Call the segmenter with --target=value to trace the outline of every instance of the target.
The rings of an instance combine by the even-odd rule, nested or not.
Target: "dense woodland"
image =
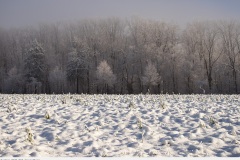
[[[165,93],[174,94],[210,93],[235,94],[240,92],[240,23],[235,21],[214,21],[194,22],[182,27],[174,24],[144,19],[134,17],[129,19],[109,18],[110,19],[84,20],[73,23],[40,24],[36,27],[15,28],[10,29],[0,28],[0,93],[77,93],[100,94],[104,93],[113,94],[128,94],[149,93],[154,94]]]

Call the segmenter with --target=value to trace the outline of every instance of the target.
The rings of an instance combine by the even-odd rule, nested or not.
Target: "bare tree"
[[[203,23],[194,23],[193,26],[194,27],[196,28],[197,36],[198,51],[197,51],[199,55],[201,61],[203,61],[205,72],[207,77],[208,83],[209,92],[212,93],[213,77],[213,70],[216,63],[219,59],[222,53],[222,51],[219,46],[219,37],[217,29],[215,23],[205,22],[201,22]]]
[[[109,93],[140,93],[149,87],[155,93],[204,93],[235,93],[239,93],[240,49],[240,34],[238,22],[223,22],[219,23],[211,22],[197,22],[189,24],[183,31],[179,30],[177,25],[163,22],[144,19],[135,17],[125,20],[117,18],[99,19],[91,19],[70,23],[41,24],[36,27],[30,27],[15,29],[0,29],[0,92],[11,92],[13,86],[14,93],[18,82],[16,76],[25,75],[26,80],[23,77],[23,83],[29,90],[24,89],[18,92],[25,93],[29,92],[58,93],[66,92],[79,93],[98,93],[101,86],[102,92]],[[161,75],[161,80],[152,83],[151,75],[147,75],[146,68],[151,68],[149,74]],[[98,74],[107,67],[108,71],[100,73],[111,77],[108,79],[104,79]],[[36,38],[39,45],[32,45]],[[10,86],[7,91],[4,85]],[[15,66],[18,72],[13,72]]]
[[[199,80],[200,82],[203,78],[204,79],[202,72],[202,67],[200,59],[198,58],[199,56],[197,51],[198,47],[197,35],[196,28],[191,25],[188,25],[185,29],[182,34],[181,39],[182,48],[184,53],[182,56],[181,69],[181,73],[183,77],[183,83],[186,83],[186,86],[184,87],[188,94],[189,93],[196,93],[199,87]]]
[[[222,22],[219,27],[220,32],[221,36],[221,45],[223,49],[224,56],[227,60],[227,63],[224,64],[229,68],[232,73],[232,81],[233,79],[235,93],[238,93],[237,72],[237,67],[240,63],[238,60],[239,55],[240,57],[240,52],[239,47],[240,41],[239,37],[240,33],[239,25],[236,24],[236,22]]]

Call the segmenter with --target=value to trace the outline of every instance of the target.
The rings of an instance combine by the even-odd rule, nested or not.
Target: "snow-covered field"
[[[98,156],[144,156],[198,156],[202,157],[209,156],[240,156],[240,95],[0,95],[0,157],[20,156],[23,157],[33,156],[50,157],[69,156],[67,157]]]

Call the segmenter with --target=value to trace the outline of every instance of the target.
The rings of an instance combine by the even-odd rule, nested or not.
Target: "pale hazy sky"
[[[174,23],[182,25],[195,20],[240,20],[240,0],[0,0],[0,27],[10,28],[13,27],[35,25],[39,23],[44,23],[62,21],[73,21],[88,18],[98,18],[113,17],[128,18],[132,16],[137,16],[145,18],[152,19],[174,22]]]

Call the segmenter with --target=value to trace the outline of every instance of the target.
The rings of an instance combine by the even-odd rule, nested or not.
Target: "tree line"
[[[127,94],[150,93],[154,94],[165,93],[179,93],[183,94],[202,93],[231,94],[235,94],[239,93],[240,51],[240,26],[239,22],[233,21],[210,21],[192,22],[183,27],[174,24],[133,17],[129,19],[109,18],[95,20],[91,19],[70,23],[41,24],[35,27],[13,28],[10,29],[0,28],[0,93],[77,93],[100,94],[104,93],[113,94]]]

